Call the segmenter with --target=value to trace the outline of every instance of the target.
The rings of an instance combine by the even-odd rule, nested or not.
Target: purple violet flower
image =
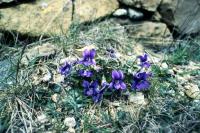
[[[142,67],[149,68],[150,67],[150,63],[148,61],[148,55],[146,53],[142,56],[138,56],[139,60],[140,58],[140,64],[141,62],[140,66]]]
[[[103,94],[105,90],[106,89],[101,89],[101,91],[98,87],[98,85],[97,81],[94,81],[90,83],[89,82],[84,80],[82,84],[82,85],[84,88],[84,94],[87,96],[92,96],[93,101],[96,103],[100,102],[103,96]]]
[[[71,70],[72,67],[71,64],[70,65],[67,61],[64,65],[59,68],[59,73],[60,71],[61,75],[65,75],[65,76],[69,74]]]
[[[119,90],[125,90],[126,88],[126,84],[123,82],[124,76],[123,72],[121,70],[117,71],[118,70],[113,70],[112,73],[112,81],[109,86],[109,88],[113,88],[117,90],[121,89]]]
[[[83,53],[83,57],[79,63],[85,65],[85,66],[96,65],[96,63],[94,59],[94,58],[96,54],[96,50],[95,49],[91,49],[91,50],[86,49]]]
[[[151,73],[141,72],[137,73],[133,76],[132,90],[133,89],[138,91],[147,90],[150,86],[150,81],[149,83],[148,79],[151,75]]]
[[[103,97],[103,95],[105,91],[105,89],[100,89],[102,90],[96,89],[94,92],[94,94],[92,98],[95,103],[97,103],[101,101]]]
[[[93,72],[89,70],[84,70],[82,69],[78,71],[79,75],[83,77],[92,77],[93,76]]]

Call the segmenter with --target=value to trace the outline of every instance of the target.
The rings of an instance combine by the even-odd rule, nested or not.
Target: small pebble
[[[41,9],[44,9],[48,7],[48,4],[46,2],[42,2],[40,5]]]
[[[53,94],[51,97],[52,101],[56,103],[57,103],[58,99],[58,94]]]
[[[115,101],[116,102],[112,102],[111,105],[117,107],[121,106],[120,105],[120,103]]]
[[[48,121],[47,116],[44,114],[42,114],[37,117],[37,121],[41,123],[44,123]]]
[[[67,131],[67,133],[75,133],[75,129],[70,127]]]
[[[136,92],[136,94],[130,94],[129,98],[129,102],[132,103],[139,105],[146,105],[146,101],[144,97],[144,94],[140,92]]]
[[[170,90],[167,92],[173,96],[175,96],[175,91],[174,90]]]
[[[185,96],[185,93],[182,91],[181,91],[178,93],[182,96]]]
[[[76,126],[76,122],[74,117],[67,117],[66,119],[65,117],[64,123],[67,127],[72,128]]]
[[[51,80],[52,74],[48,71],[44,76],[42,79],[43,82],[47,82]]]
[[[183,87],[185,87],[185,92],[187,96],[193,99],[199,100],[200,98],[200,88],[199,90],[198,85],[190,83],[189,83]]]
[[[168,66],[166,62],[165,62],[161,64],[161,67],[164,69],[168,69]]]
[[[143,13],[130,8],[128,10],[128,14],[131,19],[140,19],[145,15]]]
[[[128,14],[126,9],[117,9],[113,14],[113,16],[118,17],[122,16],[126,16]]]
[[[171,69],[169,69],[168,72],[168,74],[173,75],[174,75],[174,71]]]

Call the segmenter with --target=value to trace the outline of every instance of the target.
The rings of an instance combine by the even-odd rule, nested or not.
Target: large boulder
[[[75,11],[74,18],[79,20],[81,22],[88,21],[92,21],[101,17],[103,17],[109,14],[110,14],[116,10],[119,6],[119,4],[117,0],[75,0]]]
[[[29,3],[21,4],[17,6],[9,8],[1,9],[0,12],[1,16],[0,23],[0,29],[2,29],[10,31],[16,31],[25,34],[27,33],[32,35],[51,34],[57,34],[61,32],[61,30],[66,31],[70,25],[71,24],[72,12],[72,5],[70,4],[70,0],[66,0],[66,2],[63,1],[65,0],[54,1],[56,0],[49,0],[45,2],[39,1],[35,3]]]
[[[170,32],[167,27],[166,24],[162,23],[153,22],[145,21],[143,22],[142,22],[138,24],[135,25],[137,26],[133,26],[133,30],[132,31],[135,37],[144,38],[161,38],[159,39],[166,38],[164,39],[169,38],[171,37],[171,36]]]
[[[145,9],[149,11],[153,11],[153,12],[157,10],[157,8],[159,5],[161,1],[162,0],[119,0],[120,2],[126,5],[133,7],[141,8]]]
[[[131,28],[129,28],[130,35],[135,39],[138,45],[141,44],[144,46],[155,48],[159,48],[169,46],[170,43],[171,45],[172,36],[169,30],[166,25],[167,24],[162,23],[152,22],[144,21],[144,22],[137,24]]]
[[[77,21],[83,22],[88,21],[92,21],[98,18],[103,17],[111,13],[117,9],[119,5],[117,0],[77,0],[75,1],[75,5],[74,14],[71,13],[73,13],[72,3],[71,0],[57,0],[59,1],[51,0],[38,0],[34,3],[27,3],[21,4],[17,6],[3,9],[0,9],[0,15],[1,13],[0,22],[0,29],[11,31],[16,31],[24,34],[29,33],[29,34],[38,36],[39,35],[57,35],[67,31],[72,22],[72,14],[76,20]]]
[[[199,0],[163,0],[158,9],[158,10],[162,17],[162,19],[165,23],[171,27],[175,27],[175,29],[178,33],[185,34],[196,34],[200,32],[200,24],[199,26],[200,20],[200,7]]]

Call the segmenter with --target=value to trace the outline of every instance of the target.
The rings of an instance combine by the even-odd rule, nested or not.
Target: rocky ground
[[[183,18],[174,19],[173,24],[169,24],[164,11],[173,7],[168,5],[169,1],[164,1],[161,5],[159,0],[150,3],[136,2],[133,0],[119,0],[121,4],[114,0],[109,1],[101,0],[86,2],[77,1],[74,12],[72,3],[61,1],[57,2],[49,0],[44,1],[38,1],[34,4],[19,4],[17,8],[7,8],[5,2],[11,1],[1,1],[4,3],[0,12],[3,17],[0,22],[0,26],[2,30],[0,48],[0,132],[44,132],[48,133],[65,132],[69,133],[80,132],[100,132],[98,133],[122,132],[126,133],[133,132],[191,132],[195,133],[200,132],[200,60],[200,46],[198,38],[190,38],[197,34],[198,28],[190,28],[178,27],[179,23]],[[81,54],[85,48],[94,48],[98,51],[97,58],[102,60],[103,64],[110,68],[118,68],[125,69],[129,64],[127,63],[137,61],[137,56],[146,53],[149,55],[151,64],[151,71],[154,75],[151,79],[151,87],[148,91],[140,92],[132,92],[124,96],[112,98],[105,96],[101,103],[94,104],[91,99],[83,96],[82,92],[82,88],[75,88],[68,83],[64,76],[60,74],[58,70],[65,62],[81,58]],[[108,53],[108,49],[114,50],[114,57],[119,64],[113,64],[112,59]],[[175,36],[169,27],[176,24],[177,30]],[[194,23],[199,19],[194,19],[189,25]],[[95,11],[97,15],[88,15]],[[192,32],[182,39],[187,32]],[[72,21],[72,17],[80,19]],[[18,16],[15,20],[11,16]],[[174,38],[181,31],[178,38]],[[100,4],[103,7],[95,6]],[[106,79],[111,75],[107,74]],[[32,14],[28,11],[32,9]],[[46,19],[36,19],[41,17]],[[164,24],[160,19],[164,20]]]

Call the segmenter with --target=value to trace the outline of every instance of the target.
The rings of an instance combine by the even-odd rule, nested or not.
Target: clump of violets
[[[99,89],[99,86],[97,81],[92,81],[91,83],[87,81],[84,80],[82,84],[82,85],[84,89],[84,94],[87,96],[91,96],[94,102],[96,103],[100,102],[103,96],[103,94],[105,90],[105,88]]]
[[[148,79],[151,75],[151,73],[143,72],[139,72],[137,73],[133,76],[132,90],[133,89],[138,91],[147,90],[150,86],[150,81],[149,83]]]
[[[126,88],[126,84],[123,82],[124,76],[123,72],[121,70],[117,71],[118,70],[113,70],[112,73],[112,81],[109,86],[109,88],[112,88],[118,90],[125,90]]]
[[[70,63],[66,62],[65,63],[65,64],[59,68],[59,73],[60,71],[61,75],[65,75],[65,76],[69,74],[71,70],[72,66]]]
[[[112,93],[116,93],[119,91],[128,91],[129,85],[131,89],[131,90],[142,91],[147,90],[150,88],[151,84],[149,80],[152,74],[149,72],[147,72],[150,67],[150,63],[148,60],[148,56],[146,53],[143,55],[137,57],[140,61],[140,66],[139,70],[135,70],[138,72],[134,74],[132,80],[126,79],[125,81],[125,75],[129,75],[120,70],[112,70],[111,74],[110,75],[111,79],[109,81],[111,82],[106,82],[104,74],[106,73],[110,73],[110,71],[105,71],[109,69],[102,68],[99,66],[101,69],[94,69],[97,68],[97,67],[95,59],[96,51],[95,49],[87,49],[83,51],[82,58],[73,65],[69,63],[65,63],[59,70],[61,74],[67,76],[70,72],[73,66],[76,66],[77,73],[76,74],[78,77],[77,81],[78,80],[82,80],[81,84],[83,88],[83,94],[88,97],[91,97],[94,103],[98,103],[102,100],[105,93],[110,92],[110,90],[119,90],[117,91],[112,91]],[[114,54],[113,50],[112,52],[111,50],[111,54]],[[129,77],[131,76],[126,76]]]
[[[94,58],[96,54],[96,50],[94,49],[90,49],[92,50],[85,49],[87,50],[84,50],[83,54],[83,58],[81,59],[79,63],[85,65],[85,66],[96,65],[96,62]]]
[[[146,90],[149,89],[151,84],[150,83],[148,80],[148,78],[152,76],[152,74],[150,73],[144,72],[146,71],[142,72],[140,71],[143,69],[139,69],[141,70],[139,71],[135,74],[133,76],[133,80],[132,85],[131,85],[133,90],[140,91]],[[144,70],[147,70],[150,66],[150,64],[148,60],[148,56],[146,53],[142,56],[137,57],[141,60],[140,61],[141,65],[140,63],[141,68],[148,68]]]
[[[150,66],[150,64],[148,60],[148,55],[145,53],[142,57],[142,55],[138,57],[140,60],[140,66],[145,68],[149,68]]]

